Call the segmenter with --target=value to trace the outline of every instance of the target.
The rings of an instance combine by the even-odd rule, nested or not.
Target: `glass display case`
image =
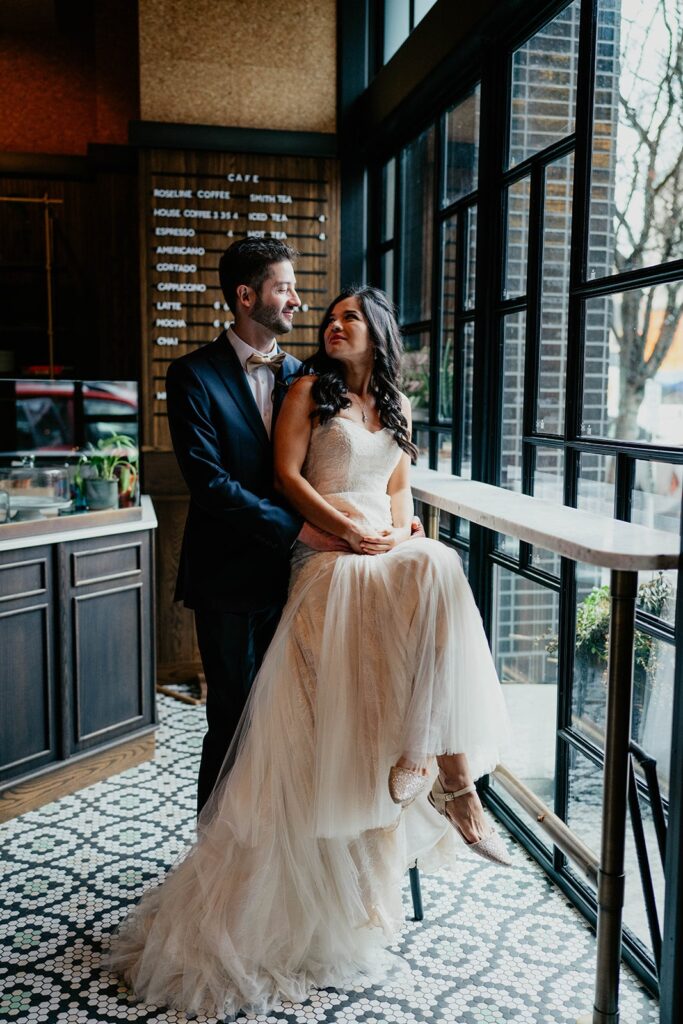
[[[139,436],[138,385],[136,381],[75,381],[26,379],[22,380],[0,380],[0,523],[101,510],[110,510],[136,507],[140,503],[138,440]]]

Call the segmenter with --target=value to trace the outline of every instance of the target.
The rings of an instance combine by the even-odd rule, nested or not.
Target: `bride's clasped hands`
[[[352,521],[346,534],[343,539],[347,543],[349,550],[357,554],[368,555],[378,555],[390,551],[399,544],[410,539],[413,535],[411,527],[395,528],[394,527],[377,532],[368,532]]]

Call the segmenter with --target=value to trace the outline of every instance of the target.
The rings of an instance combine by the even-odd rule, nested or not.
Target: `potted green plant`
[[[133,439],[126,435],[112,433],[109,437],[101,438],[95,446],[91,444],[83,451],[79,464],[90,471],[86,474],[81,474],[87,503],[91,510],[101,510],[119,507],[121,497],[124,504],[130,504],[138,478],[137,461],[137,448]]]

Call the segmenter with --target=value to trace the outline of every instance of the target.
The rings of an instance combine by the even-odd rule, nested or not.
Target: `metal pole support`
[[[415,921],[422,921],[424,917],[421,892],[421,886],[417,860],[414,865],[409,868],[409,872],[411,891]]]
[[[426,516],[425,531],[427,537],[435,540],[439,540],[440,518],[440,510],[436,507],[429,505],[425,505]]]
[[[611,576],[611,609],[603,796],[601,856],[598,878],[597,965],[592,1024],[619,1024],[619,981],[624,893],[624,860],[628,783],[628,766],[631,719],[635,609],[637,590],[637,572],[612,569]]]

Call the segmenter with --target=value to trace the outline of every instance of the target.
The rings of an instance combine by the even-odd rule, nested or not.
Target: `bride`
[[[395,960],[385,949],[398,939],[402,923],[401,886],[405,870],[417,858],[426,867],[451,864],[455,835],[488,859],[509,863],[502,841],[487,823],[472,780],[495,768],[507,728],[503,700],[481,621],[456,552],[435,541],[411,536],[410,460],[416,450],[410,439],[410,405],[398,389],[401,344],[391,304],[378,289],[364,287],[345,291],[331,304],[321,327],[318,352],[309,362],[310,373],[291,386],[278,420],[275,439],[276,486],[306,520],[346,541],[348,552],[314,552],[300,544],[294,549],[288,602],[257,679],[218,784],[200,818],[196,843],[160,886],[146,894],[114,938],[108,962],[143,1002],[217,1014],[264,1013],[282,998],[302,1002],[314,987],[345,987],[382,978]]]

